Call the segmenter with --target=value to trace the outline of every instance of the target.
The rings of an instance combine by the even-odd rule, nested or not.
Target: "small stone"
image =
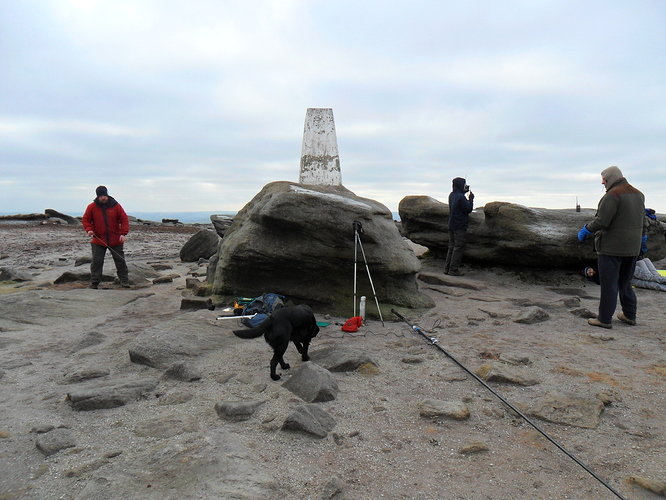
[[[479,441],[473,442],[462,447],[458,451],[459,454],[465,455],[469,455],[489,451],[489,447],[486,443]]]
[[[43,434],[49,432],[55,428],[55,426],[48,424],[41,424],[36,426],[31,429],[30,433],[41,434]]]
[[[586,308],[576,308],[569,311],[574,315],[584,318],[595,318],[597,315],[593,312]]]
[[[266,402],[263,400],[256,400],[252,401],[228,401],[218,402],[215,406],[215,410],[220,418],[230,421],[240,421],[247,420],[255,414],[259,407],[263,405]]]
[[[641,487],[656,494],[666,497],[666,481],[659,481],[651,479],[638,476],[630,476],[628,481],[632,484],[636,484]]]
[[[39,434],[36,440],[36,446],[38,450],[47,456],[57,453],[63,449],[75,447],[76,443],[72,434],[67,428],[58,428],[42,434]]]
[[[502,353],[499,357],[500,361],[514,365],[527,365],[531,363],[529,356],[521,354],[513,353]]]
[[[513,321],[517,323],[526,324],[533,324],[543,322],[549,320],[550,318],[549,314],[544,310],[537,306],[533,306],[525,308],[525,310],[518,314],[516,318]]]
[[[321,492],[321,500],[331,500],[335,498],[339,498],[344,491],[344,484],[342,480],[336,476],[332,476],[323,486]]]
[[[443,418],[453,420],[465,420],[470,418],[470,413],[469,409],[465,403],[456,401],[444,401],[429,399],[427,399],[419,403],[419,413],[421,417],[427,418],[435,420]]]
[[[152,280],[153,285],[154,284],[162,284],[171,283],[173,282],[173,278],[170,276],[163,276]]]

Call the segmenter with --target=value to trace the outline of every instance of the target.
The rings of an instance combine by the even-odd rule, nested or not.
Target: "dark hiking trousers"
[[[91,243],[92,251],[92,259],[90,268],[91,272],[91,283],[99,284],[102,278],[105,255],[107,248],[106,246]],[[111,250],[111,255],[114,261],[118,277],[122,284],[128,282],[128,268],[125,259],[123,248],[123,244],[112,247],[107,247]]]
[[[631,283],[635,268],[637,257],[622,257],[603,255],[598,255],[598,267],[601,290],[598,318],[602,323],[610,324],[617,305],[617,299],[619,294],[622,311],[628,319],[635,320],[637,312],[637,299]]]
[[[460,230],[458,231],[449,231],[449,242],[447,255],[446,259],[445,268],[455,271],[459,270],[460,265],[461,265],[467,238],[467,230]]]

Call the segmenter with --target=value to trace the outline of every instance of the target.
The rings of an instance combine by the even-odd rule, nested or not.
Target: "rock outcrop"
[[[305,401],[311,403],[323,402],[335,400],[339,391],[337,381],[329,371],[318,365],[310,362],[306,362],[295,370],[287,381],[282,386],[287,389]]]
[[[196,233],[185,243],[180,252],[181,261],[186,262],[197,262],[200,258],[207,259],[216,253],[217,247],[219,240],[218,232],[206,229],[202,229]]]
[[[180,316],[172,320],[161,323],[145,330],[135,337],[128,345],[129,359],[135,363],[161,369],[167,369],[178,363],[195,358],[205,352],[220,349],[237,340],[233,335],[222,336],[205,325],[192,320],[198,317],[206,317],[206,311],[202,316],[195,313]]]
[[[81,221],[76,218],[60,212],[53,209],[45,209],[45,213],[49,220],[54,219],[59,219],[65,222],[70,225],[81,225]]]
[[[582,209],[580,213],[572,209],[558,210],[535,208],[504,202],[491,202],[471,213],[464,261],[498,265],[515,265],[540,268],[573,268],[582,267],[597,259],[591,237],[584,244],[578,241],[577,234],[582,226],[593,219],[596,211],[592,209]],[[403,234],[414,242],[428,248],[434,257],[444,257],[448,249],[448,205],[427,196],[409,196],[402,199],[399,206]],[[666,258],[666,244],[664,223],[646,217],[649,224],[648,237],[648,256],[654,261]]]
[[[9,281],[20,282],[31,281],[33,280],[33,276],[24,271],[18,269],[6,267],[0,267],[0,281]]]
[[[157,387],[159,381],[149,376],[148,378],[106,382],[102,382],[98,384],[92,384],[84,388],[76,388],[67,393],[67,398],[72,408],[78,411],[87,411],[114,408],[125,405],[131,401],[139,399],[143,395],[152,391]]]
[[[305,302],[315,307],[326,305],[329,311],[348,315],[352,310],[355,247],[354,222],[359,221],[362,227],[360,238],[376,293],[383,314],[389,314],[391,307],[432,308],[432,300],[418,290],[416,276],[420,269],[420,263],[413,251],[399,234],[388,208],[376,201],[359,197],[342,186],[306,186],[295,183],[282,181],[268,184],[237,215],[220,243],[214,275],[213,293],[217,295],[258,296],[266,292],[280,293],[297,302]],[[374,297],[362,253],[359,247],[357,251],[357,296]],[[376,314],[376,309],[372,303],[368,308],[368,314]]]
[[[223,237],[227,230],[231,225],[233,221],[233,216],[214,214],[209,217],[217,234],[221,237]]]

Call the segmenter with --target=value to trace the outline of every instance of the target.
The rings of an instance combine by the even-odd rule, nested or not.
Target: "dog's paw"
[[[277,374],[271,374],[271,378],[276,381],[281,379],[281,376]]]

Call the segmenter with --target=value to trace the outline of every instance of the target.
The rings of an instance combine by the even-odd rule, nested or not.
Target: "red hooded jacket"
[[[96,197],[94,202],[88,205],[82,219],[82,223],[86,232],[93,231],[94,235],[91,242],[99,245],[113,247],[121,244],[120,239],[121,235],[127,235],[129,231],[129,220],[127,215],[121,205],[114,198],[110,197],[106,204],[101,204]]]

